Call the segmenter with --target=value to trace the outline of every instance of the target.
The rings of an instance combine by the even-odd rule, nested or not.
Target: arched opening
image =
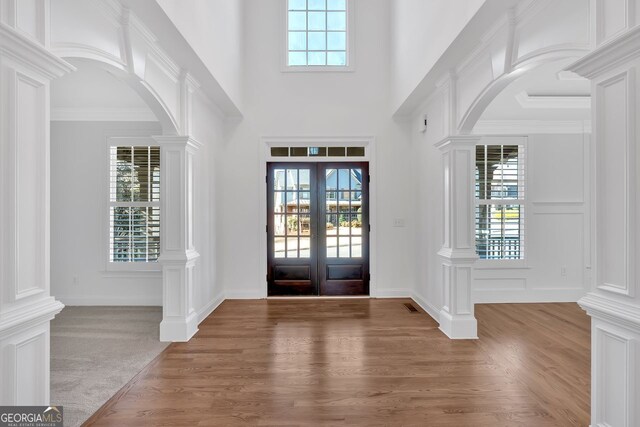
[[[159,341],[159,324],[162,319],[162,272],[158,263],[160,230],[159,197],[159,148],[151,136],[175,133],[175,128],[169,116],[151,93],[125,72],[112,65],[94,60],[67,58],[78,70],[51,84],[51,294],[67,305],[51,324],[51,399],[65,406],[65,420],[71,425],[80,424],[168,345]]]

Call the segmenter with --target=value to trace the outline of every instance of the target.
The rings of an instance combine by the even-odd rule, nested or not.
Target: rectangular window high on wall
[[[109,261],[114,263],[155,262],[160,254],[160,148],[156,146],[111,146],[110,151],[110,185],[109,208]]]
[[[332,67],[337,68],[349,66],[347,0],[286,0],[288,5],[287,16],[287,66],[292,67],[327,68]]]
[[[475,188],[476,204],[476,249],[480,259],[491,260],[519,260],[524,259],[525,224],[524,219],[525,193],[524,182],[525,172],[524,145],[477,145],[476,150],[476,184]]]

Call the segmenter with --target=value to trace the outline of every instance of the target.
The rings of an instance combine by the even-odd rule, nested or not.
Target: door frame
[[[368,298],[379,297],[377,289],[377,180],[375,154],[375,138],[371,136],[327,137],[288,136],[286,137],[262,137],[259,146],[259,169],[260,173],[258,182],[260,198],[259,203],[260,207],[256,213],[256,223],[260,225],[258,232],[260,250],[258,283],[262,283],[259,298],[267,298],[268,288],[267,276],[268,272],[267,250],[267,186],[265,181],[267,174],[267,162],[289,163],[304,162],[314,163],[331,162],[368,162],[371,181],[369,185],[369,223],[371,228],[369,246],[369,269],[370,277]],[[271,156],[270,148],[279,146],[294,147],[312,147],[316,146],[337,147],[365,147],[365,157],[275,157]],[[315,296],[311,298],[324,298]]]

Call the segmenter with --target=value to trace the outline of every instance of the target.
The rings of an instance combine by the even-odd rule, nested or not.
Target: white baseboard
[[[56,298],[64,304],[68,306],[162,306],[162,296],[125,296],[121,297],[113,296],[84,296],[80,297],[76,296],[70,296],[56,295]]]
[[[439,323],[439,314],[440,310],[430,303],[424,298],[414,291],[411,298],[437,322]]]
[[[266,296],[261,291],[257,290],[243,291],[245,290],[225,290],[224,295],[225,299],[264,299]]]
[[[481,290],[475,289],[473,295],[474,304],[503,303],[542,303],[565,302],[576,302],[588,293],[585,289],[538,289],[516,290]]]
[[[383,289],[377,290],[373,293],[371,293],[371,297],[376,298],[410,298],[413,292],[409,289],[401,288],[390,288],[388,289]]]
[[[220,293],[220,294],[198,311],[198,324],[205,320],[211,313],[225,301],[224,293]]]

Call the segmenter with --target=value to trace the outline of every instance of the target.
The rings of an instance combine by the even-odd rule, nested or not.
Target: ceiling
[[[571,61],[565,60],[544,65],[527,73],[512,83],[495,98],[482,115],[480,120],[530,120],[553,121],[590,120],[590,85],[589,81],[569,72],[563,71]]]

